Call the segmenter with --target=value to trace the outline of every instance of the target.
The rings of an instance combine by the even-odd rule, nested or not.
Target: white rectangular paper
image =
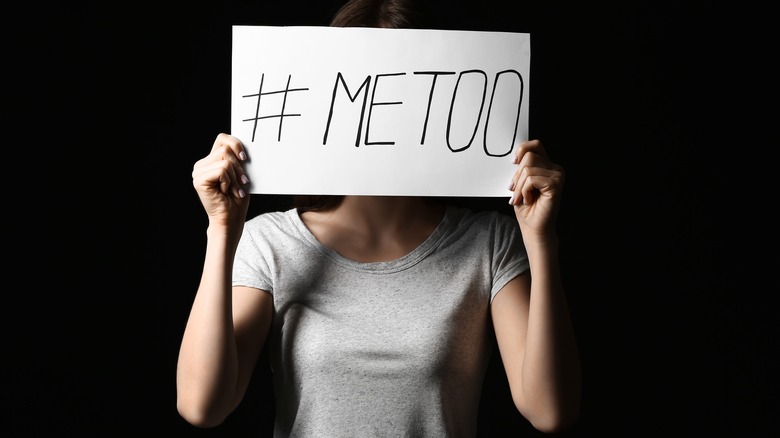
[[[248,149],[247,169],[251,193],[280,194],[403,195],[428,196],[508,196],[507,186],[516,166],[511,164],[511,150],[528,136],[530,35],[525,33],[403,29],[319,27],[233,26],[231,131]]]

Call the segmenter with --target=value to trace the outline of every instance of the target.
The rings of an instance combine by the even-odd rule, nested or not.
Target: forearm
[[[531,288],[526,339],[526,347],[522,368],[523,391],[527,400],[533,400],[533,406],[538,408],[537,412],[549,413],[562,418],[577,418],[579,408],[581,379],[580,362],[574,334],[560,273],[557,238],[545,241],[526,241],[526,247],[528,252],[531,272]],[[561,421],[557,418],[548,421],[556,424]]]
[[[238,363],[237,350],[233,327],[231,283],[233,259],[238,235],[216,227],[210,228],[207,233],[208,237],[202,276],[185,329],[179,355],[177,371],[177,395],[179,412],[191,423],[204,426],[209,426],[220,423],[234,407],[237,399]]]

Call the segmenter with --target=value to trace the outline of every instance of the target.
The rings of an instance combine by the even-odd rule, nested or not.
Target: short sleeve
[[[263,239],[264,229],[268,224],[260,217],[256,217],[245,224],[235,255],[232,274],[232,286],[246,286],[261,289],[273,293],[273,283],[269,261],[273,255],[270,248],[267,244],[267,239]]]
[[[530,266],[518,224],[514,218],[504,214],[496,213],[493,231],[493,247],[492,262],[493,282],[491,290],[491,302],[496,295],[509,281],[528,270]]]

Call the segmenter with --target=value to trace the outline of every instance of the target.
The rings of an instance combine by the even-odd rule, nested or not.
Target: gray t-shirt
[[[274,318],[268,339],[276,402],[275,437],[474,437],[481,389],[492,344],[489,305],[496,293],[510,280],[528,269],[528,262],[516,220],[497,212],[475,212],[450,205],[443,219],[431,236],[412,252],[394,261],[361,263],[346,258],[320,243],[306,228],[295,209],[262,214],[247,221],[235,260],[232,284],[260,288],[273,294]]]

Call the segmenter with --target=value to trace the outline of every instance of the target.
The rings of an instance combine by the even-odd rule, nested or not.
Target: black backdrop
[[[717,8],[702,2],[623,2],[611,5],[429,0],[440,28],[529,32],[532,38],[530,137],[543,139],[552,157],[567,168],[567,184],[560,224],[564,278],[581,350],[585,379],[581,422],[565,435],[770,435],[778,431],[777,341],[771,294],[777,287],[756,281],[770,236],[764,229],[767,213],[757,195],[767,169],[760,156],[777,143],[777,133],[759,137],[760,127],[774,119],[751,103],[766,100],[767,58],[770,19],[765,11],[752,9],[749,22],[732,7]],[[11,296],[10,340],[6,424],[30,436],[79,434],[109,436],[146,433],[258,436],[270,431],[273,412],[267,369],[259,368],[249,395],[230,419],[216,430],[198,430],[182,421],[175,409],[175,367],[178,345],[199,278],[205,241],[205,218],[191,185],[192,163],[207,153],[217,132],[229,132],[230,25],[325,25],[342,1],[247,1],[52,4],[31,27],[47,44],[42,48],[20,47],[43,66],[29,70],[57,117],[43,125],[32,122],[25,132],[42,141],[48,167],[41,228],[36,225],[34,255],[44,248],[50,263],[47,270]],[[499,360],[493,360],[480,413],[480,436],[519,436],[536,434],[511,406]],[[279,207],[279,198],[253,195],[252,214]],[[481,208],[504,208],[502,199],[473,200]],[[25,87],[9,87],[9,95],[29,100]]]

